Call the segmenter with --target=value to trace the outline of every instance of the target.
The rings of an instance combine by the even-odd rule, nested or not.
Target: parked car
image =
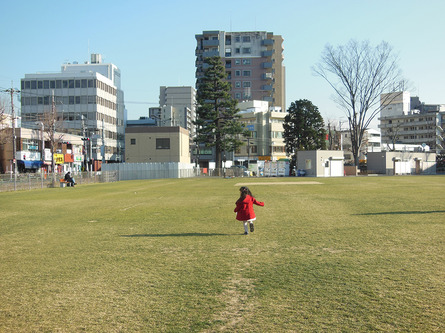
[[[234,165],[230,168],[234,170],[234,174],[236,177],[245,176],[249,176],[249,172],[245,166],[243,165]]]

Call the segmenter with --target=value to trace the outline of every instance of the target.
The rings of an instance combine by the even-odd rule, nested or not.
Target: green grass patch
[[[251,190],[257,199],[265,202],[265,207],[255,207],[257,218],[254,233],[244,237],[242,223],[235,220],[234,210],[240,179],[220,179],[208,178],[151,180],[85,185],[76,187],[0,193],[0,332],[272,332],[334,331],[339,332],[443,332],[445,305],[445,227],[444,216],[445,176],[408,176],[404,177],[358,177],[315,179],[322,184],[250,185]],[[242,183],[299,182],[313,180],[304,178],[244,179]]]

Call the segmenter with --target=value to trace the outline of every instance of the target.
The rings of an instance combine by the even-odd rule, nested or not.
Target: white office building
[[[22,127],[34,128],[45,119],[45,114],[50,113],[55,108],[57,120],[57,131],[89,137],[90,141],[88,160],[95,163],[97,170],[101,162],[118,162],[123,161],[124,151],[124,137],[125,133],[124,124],[124,95],[121,89],[121,74],[118,67],[110,63],[103,63],[101,55],[97,54],[91,54],[91,61],[83,64],[73,63],[62,65],[60,73],[45,73],[27,74],[21,81],[21,105]]]

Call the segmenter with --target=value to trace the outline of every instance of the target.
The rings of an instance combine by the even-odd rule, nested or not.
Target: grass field
[[[0,332],[349,332],[445,332],[445,176],[400,176],[394,177],[302,178],[256,179],[243,178],[231,179],[204,178],[133,181],[62,188],[0,193]],[[233,211],[241,183],[248,184],[257,199],[265,202],[265,207],[255,207],[257,218],[254,233],[244,237],[242,223],[236,221]]]

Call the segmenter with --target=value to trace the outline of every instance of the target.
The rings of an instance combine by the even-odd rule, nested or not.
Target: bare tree
[[[395,151],[395,144],[399,141],[400,137],[400,132],[402,131],[401,124],[402,123],[397,122],[394,126],[393,122],[392,125],[389,129],[388,131],[389,131],[388,135],[392,145],[392,149],[391,149],[389,144],[387,144],[387,146],[391,151]]]
[[[401,73],[399,69],[397,56],[393,55],[392,49],[388,43],[382,42],[374,48],[366,41],[361,43],[351,39],[346,45],[335,47],[327,45],[322,54],[321,61],[313,67],[314,74],[323,77],[335,91],[334,101],[345,111],[348,118],[351,141],[351,148],[356,166],[359,162],[359,155],[364,133],[372,121],[380,111],[381,107],[391,101],[381,101],[381,94],[396,91],[400,91]],[[385,98],[392,99],[396,98],[398,94],[387,94]]]
[[[57,121],[58,119],[57,111],[55,105],[54,98],[53,96],[52,101],[51,111],[43,113],[42,118],[39,120],[42,122],[46,136],[49,140],[52,158],[51,163],[53,178],[53,182],[55,186],[56,181],[55,172],[55,165],[54,154],[56,153],[56,149],[58,145],[63,139],[63,134],[60,133],[60,123]]]
[[[6,105],[4,100],[0,98],[0,145],[4,145],[12,140],[12,136],[10,132],[7,129],[11,128],[10,123],[10,118],[6,113]]]

